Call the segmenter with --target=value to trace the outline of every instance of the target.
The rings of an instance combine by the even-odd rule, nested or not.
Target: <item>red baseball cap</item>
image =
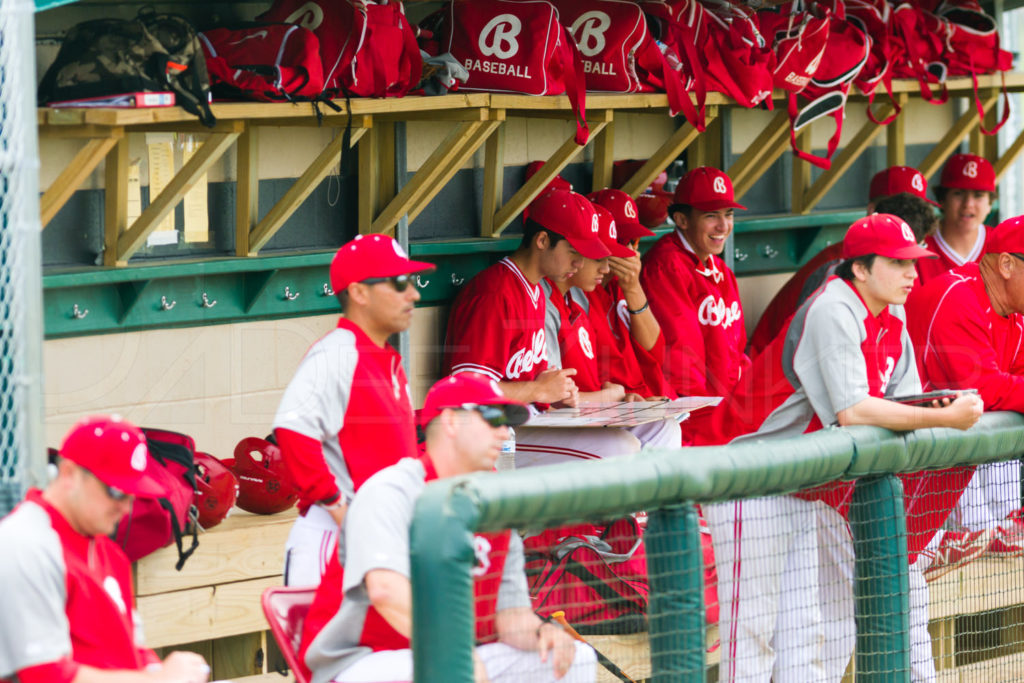
[[[598,219],[598,231],[599,237],[604,245],[609,251],[611,256],[623,258],[629,258],[635,256],[635,252],[626,246],[621,245],[618,241],[617,232],[617,223],[612,212],[602,206],[594,205],[594,209]]]
[[[614,218],[617,234],[617,239],[620,244],[626,244],[642,237],[648,237],[656,235],[640,223],[638,205],[627,193],[616,189],[605,189],[592,193],[586,196],[594,205],[609,210]]]
[[[670,214],[676,211],[678,205],[687,205],[702,211],[715,211],[728,208],[747,209],[735,201],[733,185],[728,175],[720,170],[712,167],[698,167],[687,173],[679,182],[674,195],[674,204],[669,207]]]
[[[992,192],[996,192],[996,182],[994,169],[990,162],[983,157],[971,154],[956,154],[949,159],[943,168],[939,185],[945,188],[974,190]]]
[[[669,221],[668,209],[672,201],[672,194],[642,193],[637,197],[636,202],[638,209],[638,217],[641,224],[649,228],[659,226],[664,224]]]
[[[65,437],[59,452],[61,456],[88,470],[102,482],[125,493],[145,497],[166,497],[168,493],[155,474],[155,465],[150,457],[145,436],[138,427],[116,415],[98,415],[84,418],[74,425]]]
[[[525,405],[508,398],[503,394],[496,381],[479,373],[469,372],[462,372],[443,379],[434,384],[428,392],[423,407],[419,412],[419,424],[425,426],[445,409],[479,405],[502,406],[508,426],[518,426],[529,420],[529,411]]]
[[[560,175],[556,175],[542,191],[543,192],[556,189],[570,191],[572,190],[572,184]],[[525,171],[525,179],[529,179],[544,165],[544,161],[533,161],[528,164]]]
[[[1003,221],[990,231],[984,248],[985,254],[997,254],[1001,253],[1024,254],[1024,216],[1018,216]]]
[[[598,220],[593,204],[582,195],[564,190],[551,190],[537,197],[529,206],[529,218],[533,220],[545,228],[566,238],[574,249],[584,256],[595,260],[609,256],[610,252],[600,239]]]
[[[643,166],[647,163],[647,160],[621,160],[613,162],[612,181],[613,186],[617,187],[621,187]],[[666,170],[662,170],[655,178],[648,187],[648,189],[661,191],[668,178]]]
[[[914,168],[906,166],[894,166],[876,173],[871,179],[869,191],[869,202],[877,199],[902,193],[910,193],[934,205],[939,205],[926,196],[927,183],[925,178],[921,172]]]
[[[875,213],[855,221],[848,230],[843,240],[842,259],[848,259],[875,254],[895,259],[912,259],[937,256],[936,254],[918,245],[912,230],[906,222],[895,215]]]
[[[360,235],[337,250],[330,266],[330,280],[332,289],[336,292],[343,291],[349,284],[372,278],[389,277],[435,270],[435,264],[410,260],[402,246],[390,236],[378,234]]]

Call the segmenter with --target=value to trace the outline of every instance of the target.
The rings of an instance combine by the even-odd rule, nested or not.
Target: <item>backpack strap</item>
[[[1005,72],[1001,72],[1003,102],[1002,115],[1000,119],[992,129],[986,129],[984,122],[985,114],[978,91],[978,87],[977,72],[971,68],[971,73],[975,103],[979,118],[979,128],[984,135],[994,135],[1001,129],[1008,119],[1011,108],[1005,81]]]
[[[581,56],[573,40],[568,35],[567,31],[559,23],[560,32],[558,54],[561,71],[560,75],[565,84],[567,94],[575,116],[576,126],[575,143],[581,146],[585,145],[589,138],[589,127],[586,119],[585,106],[586,88],[583,76],[584,70]]]

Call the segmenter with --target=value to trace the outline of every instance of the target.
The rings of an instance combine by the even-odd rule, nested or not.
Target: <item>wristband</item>
[[[340,492],[334,493],[334,495],[317,502],[316,504],[326,510],[332,510],[341,508],[345,505],[345,501]]]
[[[646,311],[649,307],[649,299],[643,306],[638,309],[629,309],[627,306],[627,310],[630,315],[637,315],[641,314]]]

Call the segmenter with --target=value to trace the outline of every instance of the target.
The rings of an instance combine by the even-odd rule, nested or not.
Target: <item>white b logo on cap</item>
[[[322,23],[324,18],[323,9],[315,2],[307,2],[287,17],[283,22],[287,24],[297,24],[314,32]]]
[[[599,232],[599,221],[598,217],[595,213],[592,217],[591,231],[595,234]]]
[[[395,252],[399,257],[405,260],[408,260],[408,256],[402,247],[397,241],[393,240],[392,245]]]
[[[521,21],[514,14],[501,14],[490,20],[483,29],[478,40],[478,47],[483,56],[494,56],[500,59],[507,59],[517,54],[519,47],[517,37],[522,29]]]
[[[976,161],[970,161],[965,164],[963,171],[963,175],[972,178],[976,178],[978,174],[978,165]]]
[[[911,186],[916,190],[920,192],[924,192],[924,188],[923,177],[918,173],[912,177]]]
[[[916,243],[916,240],[911,228],[907,223],[903,222],[901,226],[902,234],[904,238],[910,242]]]
[[[614,220],[610,222],[609,230],[609,234],[612,239],[617,239],[617,227]]]
[[[139,443],[135,448],[130,459],[130,466],[135,470],[139,472],[145,472],[147,460],[147,449],[144,443]]]
[[[626,202],[624,212],[627,217],[633,219],[637,219],[637,213],[634,204],[631,202]]]
[[[713,189],[716,194],[727,194],[727,187],[724,178],[719,176],[714,179],[713,185]]]
[[[589,11],[581,15],[573,24],[570,29],[570,33],[575,39],[581,53],[588,57],[593,57],[603,51],[606,45],[605,33],[611,24],[610,18],[606,13],[598,11]]]

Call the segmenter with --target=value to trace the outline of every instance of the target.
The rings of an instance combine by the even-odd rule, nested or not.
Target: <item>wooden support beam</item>
[[[379,152],[378,136],[372,128],[358,147],[358,195],[357,202],[358,230],[359,234],[367,234],[371,232],[373,220],[377,213],[380,179],[377,161]],[[341,150],[339,142],[337,149]]]
[[[330,144],[318,155],[310,165],[252,230],[249,239],[249,255],[255,255],[272,238],[294,212],[330,172],[340,157],[344,141],[344,130],[338,129]],[[352,129],[350,145],[355,145],[368,129],[361,127]]]
[[[705,166],[721,168],[722,162],[722,120],[719,116],[708,121],[705,132],[698,137],[695,144],[688,150],[688,160],[690,169]]]
[[[250,255],[250,233],[259,216],[259,181],[258,164],[259,160],[257,139],[258,129],[248,124],[238,139],[236,147],[237,174],[236,183],[235,250],[236,255],[242,257]]]
[[[603,130],[591,139],[594,149],[592,191],[611,187],[612,183],[614,154],[614,119],[607,123]]]
[[[735,195],[737,199],[744,195],[761,176],[766,169],[779,158],[788,145],[789,117],[786,109],[780,109],[743,154],[732,165],[727,172],[733,182]]]
[[[408,214],[410,219],[425,206],[424,197],[433,198],[443,187],[442,176],[447,180],[476,150],[497,127],[501,120],[484,121],[460,122],[439,145],[410,180],[372,223],[370,232],[391,234],[401,216]]]
[[[810,186],[811,172],[811,164],[795,155],[794,154],[791,178],[791,214],[807,213],[807,209],[803,205],[805,193]],[[796,133],[796,143],[800,149],[808,150],[812,143],[812,124],[808,124]]]
[[[149,205],[129,229],[117,238],[116,265],[124,265],[138,249],[142,247],[148,237],[156,228],[167,214],[171,212],[180,200],[238,138],[243,129],[243,122],[237,121],[235,132],[211,134],[197,151],[156,198],[152,199]]]
[[[886,126],[886,159],[887,167],[906,165],[906,142],[905,125],[907,118],[902,113]],[[908,98],[907,93],[895,93],[894,97],[902,110],[907,106]]]
[[[494,217],[503,200],[504,176],[504,157],[506,134],[506,126],[502,125],[489,137],[485,146],[484,179],[480,235],[484,237],[491,237],[494,231]]]
[[[831,167],[822,173],[803,195],[800,203],[801,213],[809,213],[824,197],[827,193],[842,177],[882,131],[883,127],[867,120],[855,135],[833,159]],[[894,111],[894,107],[887,103],[875,118],[881,119],[889,115]]]
[[[688,121],[675,131],[631,178],[625,182],[620,189],[635,198],[693,142],[700,134]],[[708,106],[706,110],[706,119],[709,124],[718,114],[718,107]]]
[[[104,245],[103,262],[105,266],[116,266],[118,252],[117,247],[119,238],[127,226],[127,191],[129,160],[129,146],[127,137],[122,137],[107,155],[105,166],[104,218]]]
[[[972,106],[965,112],[934,147],[917,168],[926,178],[933,176],[965,136],[978,126],[980,122],[974,106]],[[982,102],[985,112],[995,104],[998,95],[987,93]]]
[[[66,203],[77,189],[82,185],[108,153],[123,137],[123,129],[119,128],[111,131],[111,137],[90,140],[76,155],[53,182],[40,199],[41,226],[44,228]]]
[[[396,127],[395,122],[389,121],[379,122],[375,120],[373,126],[377,142],[378,156],[377,170],[378,182],[377,200],[374,209],[374,216],[381,211],[395,196],[397,179],[395,166],[396,142]]]
[[[494,229],[492,236],[497,237],[512,221],[549,183],[584,147],[576,144],[575,140],[570,137],[555,152],[534,175],[529,178],[497,212],[494,217]],[[590,126],[590,135],[592,139],[607,125],[607,121],[596,121],[588,119]]]
[[[1021,132],[1005,151],[993,164],[995,172],[997,186],[1003,176],[1024,151],[1024,132]]]

